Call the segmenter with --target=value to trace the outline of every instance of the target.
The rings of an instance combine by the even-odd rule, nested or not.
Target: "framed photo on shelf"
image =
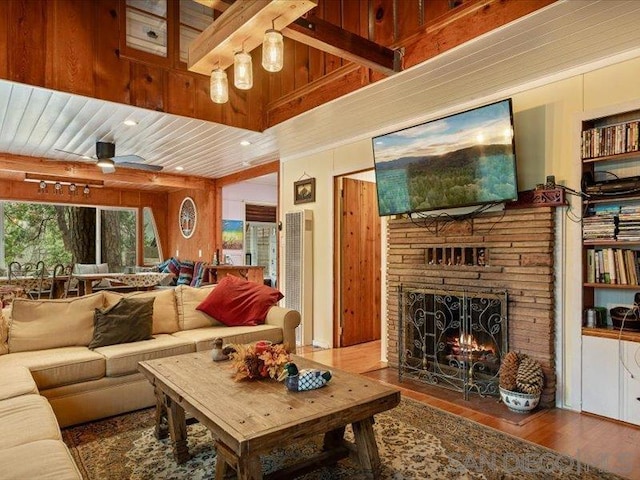
[[[315,178],[306,178],[294,182],[294,204],[310,203],[315,202]]]

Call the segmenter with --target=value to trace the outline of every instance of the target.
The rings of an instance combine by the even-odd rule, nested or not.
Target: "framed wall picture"
[[[196,206],[192,198],[188,197],[185,197],[182,202],[179,211],[178,220],[181,233],[184,238],[190,238],[193,234],[195,230],[197,219],[197,213]]]
[[[310,203],[315,202],[315,178],[306,178],[294,182],[294,204]]]

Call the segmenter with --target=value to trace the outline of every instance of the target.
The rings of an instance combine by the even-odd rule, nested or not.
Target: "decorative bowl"
[[[511,411],[519,413],[527,413],[534,409],[538,405],[540,398],[540,394],[528,394],[506,390],[500,387],[500,392],[502,401]]]

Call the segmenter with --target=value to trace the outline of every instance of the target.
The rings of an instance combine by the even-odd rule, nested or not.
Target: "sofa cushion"
[[[2,365],[0,368],[0,400],[27,394],[38,394],[38,390],[35,382],[27,367],[16,365]]]
[[[88,348],[93,349],[104,346],[152,339],[152,318],[154,298],[130,298],[126,297],[119,300],[116,304],[104,309],[96,309],[94,319],[94,334]]]
[[[185,285],[181,285],[175,289],[176,301],[178,313],[179,330],[186,330],[219,325],[223,325],[215,319],[203,312],[196,310],[196,308],[208,295],[216,285],[212,285],[196,288]]]
[[[179,285],[190,285],[193,278],[194,268],[194,262],[190,261],[183,261],[180,266],[178,278],[176,284]]]
[[[8,345],[10,353],[17,352],[50,349],[60,347],[88,345],[93,335],[93,321],[95,308],[103,308],[103,296],[101,292],[81,297],[58,300],[41,300],[17,299],[13,301]]]
[[[51,407],[46,399],[42,396],[33,394],[34,395],[24,395],[0,401],[0,423],[3,433],[0,437],[0,450],[29,443],[34,441],[48,439],[57,440],[61,439],[58,423]]]
[[[42,390],[59,386],[100,378],[105,375],[105,360],[103,356],[90,350],[86,347],[64,347],[60,348],[35,351],[13,353],[0,358],[0,369],[5,365],[12,367],[20,365],[29,369],[39,389]]]
[[[223,278],[203,302],[195,308],[209,315],[227,326],[252,326],[264,323],[268,310],[278,302],[283,296],[281,292],[274,288],[248,281],[239,277],[229,275]]]
[[[73,269],[73,273],[82,274],[97,274],[110,273],[110,269],[108,263],[102,263],[100,264],[74,264]],[[93,288],[108,288],[111,286],[111,282],[106,279],[101,279],[97,284],[93,285]]]
[[[127,375],[138,371],[137,366],[138,362],[158,358],[194,352],[195,348],[193,342],[187,340],[181,339],[165,334],[160,334],[149,340],[95,348],[94,352],[99,353],[105,357],[106,361],[106,375],[110,377],[114,376]]]
[[[173,287],[165,289],[156,289],[148,291],[138,291],[124,294],[108,291],[104,291],[105,299],[105,306],[107,307],[115,304],[122,298],[126,297],[135,298],[154,298],[153,311],[153,326],[152,335],[163,333],[172,333],[179,330],[176,298]]]
[[[283,342],[283,335],[282,328],[271,325],[259,325],[257,326],[245,326],[231,327],[221,326],[207,327],[177,332],[172,336],[195,343],[196,351],[211,350],[213,347],[213,342],[215,338],[219,337],[223,338],[224,343],[249,343],[261,340],[267,340],[277,344]]]
[[[61,440],[39,440],[9,448],[0,450],[0,464],[3,470],[2,478],[6,480],[21,480],[28,479],[49,480],[82,480],[82,477],[67,447]]]

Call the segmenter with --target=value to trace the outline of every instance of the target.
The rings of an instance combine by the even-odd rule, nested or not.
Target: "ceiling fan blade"
[[[120,167],[150,171],[155,171],[155,172],[163,170],[163,166],[140,163],[126,162],[119,162],[116,164]]]
[[[137,155],[125,155],[121,156],[117,156],[111,157],[113,161],[119,164],[126,163],[144,162],[145,159]]]
[[[85,160],[88,161],[96,161],[93,159],[85,155],[74,152],[67,151],[60,149],[53,149],[56,151],[63,153],[80,157]]]

